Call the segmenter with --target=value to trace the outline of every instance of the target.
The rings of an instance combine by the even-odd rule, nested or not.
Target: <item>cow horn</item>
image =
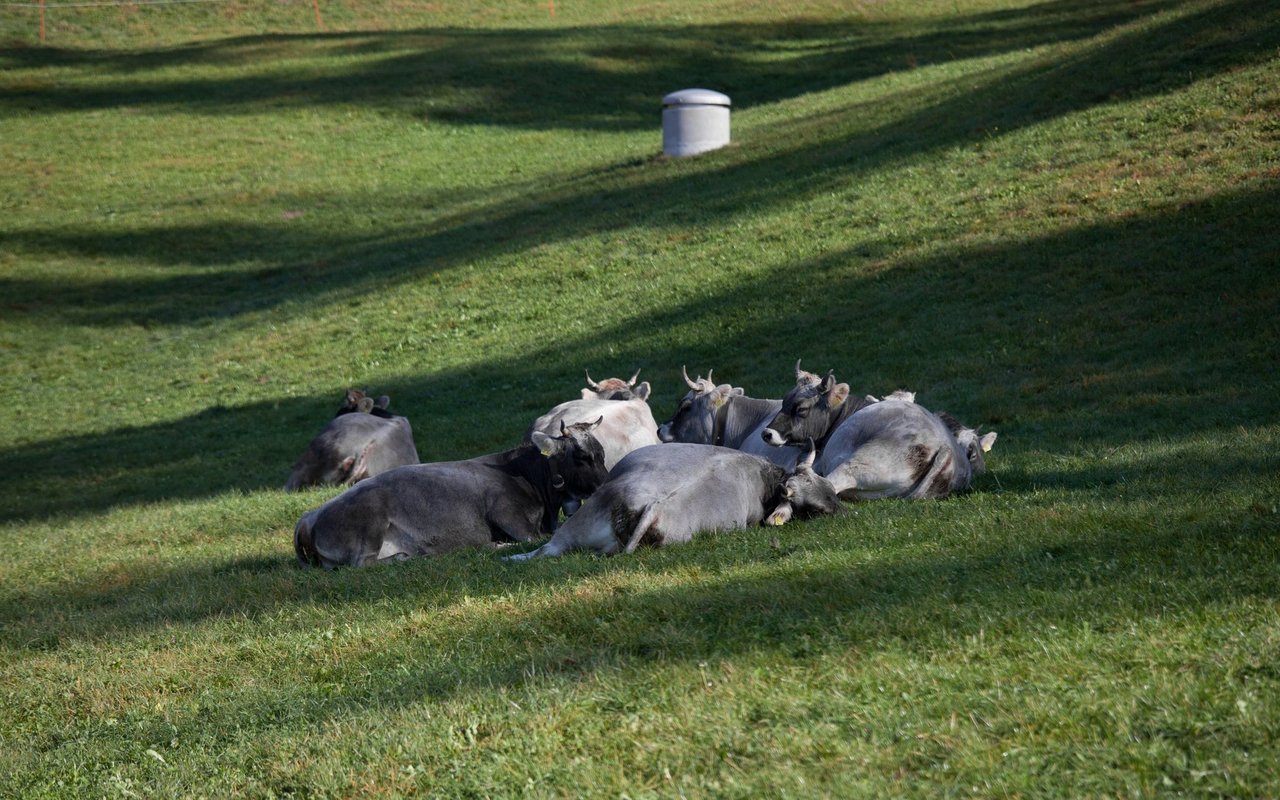
[[[687,367],[682,364],[682,374],[684,379],[686,383],[691,389],[696,390],[699,388],[698,384],[694,383],[689,377],[687,373]]]
[[[813,438],[809,437],[807,441],[806,448],[803,454],[797,463],[797,467],[803,469],[811,469],[814,463],[816,456],[816,444]]]
[[[634,387],[641,370],[637,369],[633,375],[627,383],[628,387]]]
[[[589,374],[589,370],[584,370],[586,377],[586,381],[588,388],[594,391],[599,391],[599,384],[595,382],[590,378]]]
[[[712,377],[713,373],[713,369],[709,369],[707,377],[707,382],[713,386],[714,386],[714,382]]]
[[[804,373],[801,369],[801,363],[802,359],[797,359],[795,366],[795,374],[797,381],[801,380],[804,374]]]

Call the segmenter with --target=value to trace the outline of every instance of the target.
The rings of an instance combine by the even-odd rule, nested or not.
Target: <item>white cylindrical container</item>
[[[694,88],[677,91],[663,97],[663,151],[666,155],[679,157],[694,155],[725,146],[730,143],[730,97],[711,90]]]

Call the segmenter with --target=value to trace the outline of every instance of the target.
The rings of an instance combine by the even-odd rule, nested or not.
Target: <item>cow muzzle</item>
[[[761,435],[764,441],[771,446],[778,447],[784,446],[787,442],[783,436],[775,430],[771,428],[767,428],[763,430]]]

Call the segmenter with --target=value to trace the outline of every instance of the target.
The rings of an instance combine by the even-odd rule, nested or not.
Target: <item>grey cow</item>
[[[983,453],[990,451],[998,435],[991,431],[980,436],[945,413],[935,414],[909,400],[910,393],[896,393],[889,398],[862,408],[845,420],[830,437],[815,466],[816,471],[828,478],[843,500],[865,500],[892,497],[919,498],[939,498],[969,488],[974,475],[986,470]]]
[[[831,435],[851,415],[875,399],[869,396],[862,399],[850,399],[850,388],[848,384],[837,382],[832,372],[821,378],[815,374],[802,370],[798,359],[795,366],[796,385],[783,399],[777,413],[767,424],[762,432],[762,438],[769,446],[796,445],[811,439],[816,442],[819,452],[824,450]]]
[[[328,569],[438,554],[465,547],[488,547],[536,538],[554,531],[561,506],[568,498],[586,498],[607,478],[601,447],[591,434],[592,424],[568,425],[557,438],[537,432],[533,442],[508,451],[462,461],[433,463],[402,467],[360,483],[322,505],[303,514],[295,527],[294,544],[299,563]]]
[[[815,453],[811,447],[791,472],[759,457],[728,448],[697,444],[673,443],[642,448],[626,456],[611,473],[608,481],[539,549],[509,557],[514,560],[559,556],[571,550],[584,549],[603,554],[631,552],[641,545],[662,546],[686,542],[700,532],[746,528],[763,523],[781,525],[795,514],[824,514],[837,512],[841,505],[830,483],[811,469]]]
[[[405,417],[391,415],[388,410],[390,399],[384,395],[375,401],[358,390],[348,390],[344,403],[335,416],[310,443],[294,464],[284,487],[286,491],[296,491],[306,487],[324,485],[350,485],[400,466],[416,464],[420,461],[410,424]]]
[[[706,378],[690,379],[686,368],[682,367],[682,374],[689,390],[681,400],[674,415],[658,429],[658,438],[664,442],[709,444],[737,449],[765,458],[786,468],[795,467],[798,453],[795,448],[769,447],[762,437],[763,431],[781,408],[783,401],[747,397],[743,389],[726,384],[715,385],[711,369]]]
[[[560,403],[534,421],[526,431],[523,441],[529,442],[534,432],[553,433],[563,425],[571,425],[599,418],[601,423],[594,433],[604,450],[606,469],[611,469],[628,453],[638,448],[658,443],[657,424],[645,399],[649,394],[647,381],[639,387],[633,387],[638,373],[628,383],[618,379],[606,379],[595,386],[603,386],[614,383],[641,389],[642,394],[634,394],[628,399],[603,399],[599,394],[583,389],[583,398]],[[603,394],[618,393],[618,386],[603,389]]]

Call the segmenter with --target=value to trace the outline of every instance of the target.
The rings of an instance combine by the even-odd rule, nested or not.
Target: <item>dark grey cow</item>
[[[420,461],[410,424],[405,417],[392,415],[387,411],[390,401],[385,395],[376,401],[357,390],[350,390],[338,414],[310,443],[294,464],[284,488],[288,492],[319,485],[350,485],[400,466],[416,464]]]
[[[585,498],[607,479],[601,447],[591,434],[592,424],[568,426],[558,438],[537,432],[531,445],[463,461],[433,463],[402,467],[356,485],[300,518],[293,535],[299,564],[334,568],[438,554],[465,547],[491,547],[505,543],[528,540],[554,532],[562,503],[571,498]]]
[[[889,398],[862,408],[845,420],[830,437],[814,468],[829,479],[843,500],[865,500],[892,497],[919,498],[940,498],[969,488],[974,475],[986,470],[983,453],[990,451],[998,435],[991,431],[980,436],[945,413],[935,414],[909,400],[910,393],[896,393]]]
[[[582,399],[619,400],[626,400],[637,399],[647,401],[651,391],[651,385],[646,381],[636,385],[640,369],[628,380],[617,378],[607,378],[597,383],[590,378],[589,371],[586,371],[586,381],[587,387],[582,390]]]
[[[553,433],[559,430],[561,425],[570,425],[600,418],[600,426],[594,433],[604,450],[606,469],[610,469],[628,453],[638,448],[658,443],[657,424],[646,401],[638,396],[628,399],[609,400],[594,396],[588,397],[585,389],[583,399],[567,401],[556,406],[533,422],[526,431],[523,441],[529,442],[534,432]]]
[[[800,360],[795,364],[796,385],[783,399],[779,410],[762,431],[762,440],[772,446],[795,445],[811,439],[815,441],[820,452],[826,447],[828,438],[845,419],[868,404],[873,398],[850,400],[850,385],[837,382],[832,372],[821,378],[800,368]]]
[[[625,457],[611,473],[608,481],[539,549],[510,557],[511,561],[556,556],[579,548],[606,555],[633,551],[640,545],[662,546],[686,542],[699,533],[716,530],[732,530],[767,523],[781,526],[794,514],[824,514],[837,512],[841,505],[830,483],[811,469],[815,453],[811,447],[792,471],[741,451],[709,445],[676,443],[641,448]]]
[[[726,384],[714,385],[713,371],[696,381],[690,380],[686,369],[682,367],[682,375],[690,390],[681,400],[674,415],[658,429],[658,438],[664,442],[674,442],[717,445],[742,450],[765,458],[787,468],[794,467],[797,457],[796,448],[769,447],[761,434],[781,408],[782,401],[746,397],[743,389]]]

